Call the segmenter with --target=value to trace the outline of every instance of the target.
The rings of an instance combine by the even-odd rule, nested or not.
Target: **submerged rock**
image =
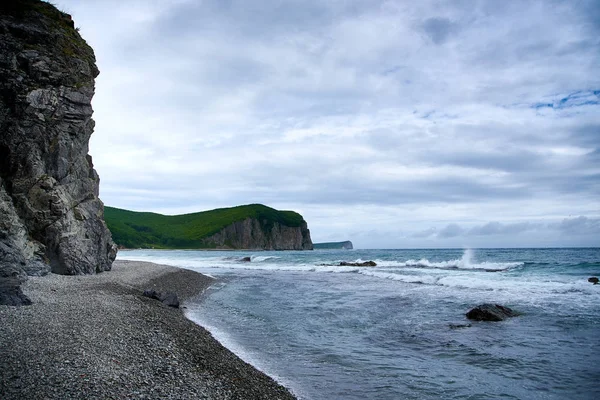
[[[367,261],[363,262],[341,262],[340,261],[339,266],[360,266],[358,267],[367,266],[377,266],[377,264],[373,261]]]
[[[470,324],[458,324],[450,323],[449,326],[450,329],[460,329],[467,328],[473,326]]]
[[[595,277],[590,277],[589,279],[588,277],[588,282],[590,282],[594,284],[595,285],[599,283],[599,278]]]
[[[251,257],[247,256],[244,257],[239,260],[242,262],[251,262]]]
[[[515,317],[521,314],[509,308],[501,305],[495,304],[481,304],[472,309],[466,313],[467,318],[472,320],[483,321],[500,321],[504,320],[509,317]]]
[[[93,130],[91,99],[94,94],[94,79],[98,74],[93,51],[79,35],[69,15],[61,12],[50,4],[37,0],[19,0],[0,7],[0,280],[16,279],[19,283],[32,275],[44,275],[51,271],[60,274],[87,274],[110,270],[116,255],[116,248],[103,219],[103,203],[98,199],[99,178],[88,154],[88,143]]]

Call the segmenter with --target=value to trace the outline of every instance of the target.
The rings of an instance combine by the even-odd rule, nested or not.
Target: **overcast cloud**
[[[357,247],[600,246],[600,4],[596,1],[365,1],[126,0],[55,0],[59,7],[72,15],[83,36],[95,49],[99,70],[94,101],[96,128],[90,150],[101,179],[101,198],[110,206],[172,214],[252,203],[299,211],[309,223],[314,242],[351,239]]]

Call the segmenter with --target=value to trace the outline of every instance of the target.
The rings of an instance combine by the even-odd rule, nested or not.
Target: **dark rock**
[[[98,197],[99,179],[88,154],[88,143],[93,130],[91,99],[94,94],[94,79],[98,74],[93,51],[79,35],[70,17],[46,2],[29,0],[16,1],[17,7],[0,9],[0,280],[17,275],[22,282],[29,275],[44,275],[50,271],[60,274],[89,274],[109,270],[116,255],[116,248],[103,219],[103,205]]]
[[[470,324],[456,324],[450,323],[449,326],[450,329],[458,329],[467,328],[473,326]]]
[[[24,295],[20,287],[20,280],[15,278],[11,279],[5,279],[0,279],[0,305],[18,306],[25,305],[31,305],[31,300],[25,295]]]
[[[514,317],[520,315],[519,313],[507,307],[501,305],[495,304],[481,304],[472,309],[466,313],[467,318],[472,320],[483,321],[501,321],[509,317]]]
[[[164,305],[175,308],[179,308],[180,304],[177,295],[173,293],[167,292],[162,296],[161,301]]]
[[[143,292],[143,296],[147,297],[161,301],[164,305],[176,308],[179,308],[180,303],[176,294],[169,292],[162,293],[152,289],[147,289]]]
[[[245,262],[251,262],[251,257],[247,256],[242,258],[241,257],[240,261]]]
[[[367,261],[365,262],[341,262],[340,261],[339,266],[377,266],[377,264],[373,261]]]
[[[160,300],[161,296],[162,295],[158,292],[154,290],[150,289],[146,289],[143,293],[143,296],[158,300]]]
[[[589,279],[588,277],[588,282],[590,282],[594,284],[595,285],[599,283],[599,278],[595,277],[590,277]]]

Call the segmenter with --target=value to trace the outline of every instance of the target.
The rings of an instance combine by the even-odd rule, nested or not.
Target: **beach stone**
[[[595,285],[599,283],[599,278],[595,277],[590,277],[589,279],[588,277],[588,282],[593,283]]]
[[[162,293],[157,291],[153,289],[147,289],[143,292],[143,296],[147,297],[161,301],[164,305],[175,308],[179,308],[180,304],[178,297],[175,293],[169,292]]]
[[[143,292],[143,296],[158,300],[160,300],[160,293],[152,289],[147,289]]]
[[[162,297],[161,301],[164,305],[175,308],[179,308],[180,303],[176,294],[168,292],[162,296]]]
[[[504,320],[509,317],[519,316],[520,314],[507,307],[501,305],[495,304],[481,304],[470,310],[465,314],[468,319],[479,321],[500,321]]]

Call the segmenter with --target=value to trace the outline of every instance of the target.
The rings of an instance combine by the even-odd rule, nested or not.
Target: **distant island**
[[[170,216],[147,212],[137,212],[105,206],[104,218],[115,243],[121,248],[194,249],[221,249],[225,250],[244,249],[277,250],[312,250],[313,246],[307,224],[301,215],[292,211],[279,211],[261,204],[252,204],[228,208],[224,208],[188,214]]]
[[[318,243],[314,243],[314,249],[353,249],[353,245],[351,241],[344,241],[340,242],[330,242]]]

